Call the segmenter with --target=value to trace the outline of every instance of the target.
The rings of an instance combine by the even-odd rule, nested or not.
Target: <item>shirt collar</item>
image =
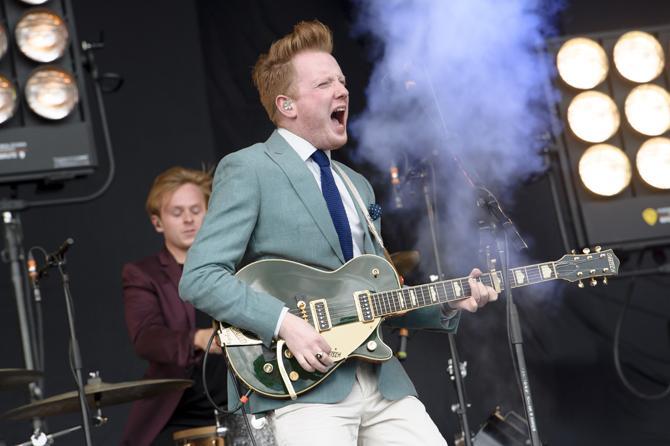
[[[312,153],[317,150],[312,144],[303,138],[284,128],[278,128],[278,132],[296,152],[304,162],[311,158]],[[330,160],[331,155],[329,150],[324,150],[324,152]]]

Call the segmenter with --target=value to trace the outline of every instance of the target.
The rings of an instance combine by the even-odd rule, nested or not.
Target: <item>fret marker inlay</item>
[[[552,271],[550,267],[548,265],[544,264],[545,265],[541,265],[541,267],[542,275],[544,279],[548,279],[552,277]]]
[[[452,283],[455,295],[458,297],[461,297],[462,293],[462,289],[460,285],[457,281],[453,281]]]
[[[519,285],[520,284],[524,283],[525,279],[525,276],[523,272],[519,270],[515,270],[514,272],[516,281]]]
[[[430,286],[429,289],[432,301],[435,302],[436,302],[438,297],[434,286]]]
[[[403,294],[400,292],[397,293],[399,300],[401,309],[404,309],[405,307],[405,300]]]

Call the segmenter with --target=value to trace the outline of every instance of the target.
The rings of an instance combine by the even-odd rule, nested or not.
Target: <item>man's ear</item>
[[[275,100],[275,105],[278,111],[284,116],[290,119],[295,118],[297,113],[295,107],[294,101],[290,98],[284,95],[278,95]]]
[[[163,233],[164,231],[160,217],[156,215],[152,215],[151,218],[151,222],[155,229],[157,233]]]

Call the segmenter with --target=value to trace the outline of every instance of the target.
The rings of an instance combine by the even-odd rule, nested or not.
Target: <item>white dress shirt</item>
[[[364,228],[356,210],[354,201],[340,176],[332,167],[332,162],[330,167],[336,185],[340,194],[347,217],[352,235],[353,249],[353,257],[359,256],[363,253],[364,239]],[[321,173],[319,165],[310,156],[318,149],[306,140],[284,128],[279,128],[278,132],[287,142],[303,161],[314,177],[317,185],[321,190]],[[286,306],[278,319],[274,334],[277,338],[280,326],[288,309]],[[330,151],[323,150],[330,160],[331,158]]]

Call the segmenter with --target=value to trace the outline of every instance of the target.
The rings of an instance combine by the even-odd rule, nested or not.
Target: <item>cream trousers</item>
[[[385,400],[377,388],[377,378],[370,364],[360,364],[356,372],[356,381],[351,392],[343,401],[333,404],[292,404],[276,410],[270,418],[273,425],[278,446],[387,446],[392,445],[415,446],[447,446],[446,442],[427,413],[423,404],[412,395],[396,401]]]

